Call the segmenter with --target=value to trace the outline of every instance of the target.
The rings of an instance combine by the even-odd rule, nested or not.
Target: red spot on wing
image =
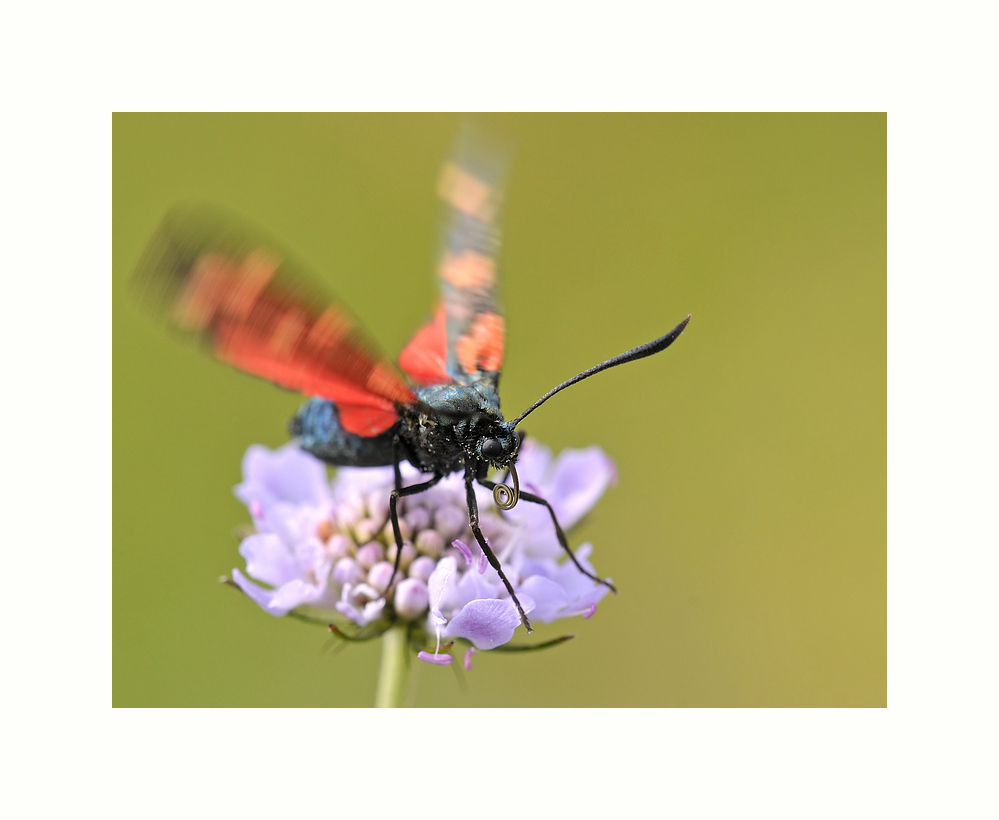
[[[339,414],[341,426],[349,432],[364,437],[369,437],[377,435],[392,427],[398,419],[398,414],[393,407],[391,410],[380,410],[352,405],[338,403],[337,407]]]
[[[485,312],[477,315],[469,331],[459,339],[456,348],[459,361],[466,373],[474,373],[478,371],[497,372],[502,368],[505,340],[505,327],[503,318],[494,312]]]
[[[446,252],[440,266],[440,277],[457,288],[478,289],[492,288],[496,280],[496,265],[494,259],[477,251],[465,250],[460,253]]]
[[[493,221],[497,208],[497,193],[491,185],[475,176],[455,162],[448,162],[443,167],[438,183],[438,194],[449,205],[459,211],[487,222]]]
[[[452,381],[446,369],[447,355],[447,340],[446,313],[443,307],[439,307],[433,319],[422,327],[399,356],[399,365],[414,383],[424,386],[428,385],[446,383]]]

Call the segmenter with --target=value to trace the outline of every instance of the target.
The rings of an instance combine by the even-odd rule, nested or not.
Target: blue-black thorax
[[[335,404],[323,399],[311,399],[302,406],[291,425],[292,433],[299,437],[302,448],[331,464],[359,466],[392,465],[397,457],[408,461],[425,472],[447,474],[471,465],[479,472],[491,466],[504,467],[516,460],[520,439],[500,411],[498,396],[492,384],[483,381],[473,385],[454,383],[415,388],[419,402],[399,408],[399,421],[381,434],[371,437],[362,437],[342,429]],[[483,454],[484,443],[488,455]]]

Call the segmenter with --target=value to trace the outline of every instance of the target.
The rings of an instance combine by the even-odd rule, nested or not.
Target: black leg
[[[399,436],[395,435],[393,439],[393,462],[394,474],[395,490],[398,491],[402,490],[402,480],[400,466],[401,459],[400,454],[400,450],[401,444]]]
[[[543,505],[547,508],[555,528],[558,541],[580,572],[595,581],[607,587],[617,595],[617,590],[609,581],[602,579],[585,569],[578,561],[568,543],[565,535],[556,517],[553,509],[548,501],[533,494],[521,490],[519,499]],[[498,485],[494,482],[482,479],[479,483],[491,490]]]
[[[397,553],[395,559],[393,573],[385,590],[380,590],[383,594],[387,593],[393,582],[399,570],[403,545],[403,541],[397,511],[398,498],[421,493],[431,488],[442,480],[443,474],[436,475],[429,481],[407,487],[401,487],[401,474],[399,470],[398,461],[396,461],[396,480],[397,488],[390,494],[389,509],[389,515],[397,548]]]
[[[479,527],[477,502],[475,496],[473,485],[475,475],[472,469],[466,468],[465,476],[466,496],[469,515],[469,524],[475,538],[491,566],[495,569],[508,591],[515,606],[528,633],[533,632],[532,628],[525,612],[517,597],[511,584],[505,575],[498,559],[492,551],[485,539]]]

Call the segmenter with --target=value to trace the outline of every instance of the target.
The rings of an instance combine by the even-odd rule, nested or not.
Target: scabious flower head
[[[393,468],[338,468],[331,484],[323,462],[291,443],[275,451],[259,445],[250,446],[243,460],[243,479],[234,492],[249,508],[255,530],[239,545],[247,570],[233,569],[233,583],[267,612],[278,617],[300,609],[338,616],[375,635],[400,620],[411,624],[412,640],[435,650],[418,654],[430,663],[449,663],[453,658],[440,650],[441,641],[463,640],[471,645],[464,662],[469,669],[472,651],[493,649],[510,641],[521,619],[496,571],[488,564],[469,528],[463,477],[455,473],[424,493],[399,499],[398,509],[404,542],[399,571],[392,577],[397,548],[389,519],[389,496],[394,486]],[[531,619],[545,623],[576,615],[590,616],[609,589],[583,574],[563,556],[549,513],[543,506],[523,501],[501,515],[489,490],[476,486],[481,528]],[[565,530],[579,521],[617,479],[613,463],[598,447],[564,451],[555,459],[549,449],[528,439],[521,448],[517,466],[522,487],[548,500]],[[406,463],[402,465],[404,487],[428,479]],[[575,549],[577,560],[592,573],[590,544]]]

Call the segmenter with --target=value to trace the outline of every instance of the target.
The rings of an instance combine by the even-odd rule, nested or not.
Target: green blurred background
[[[692,324],[669,352],[578,384],[531,416],[527,432],[557,449],[598,443],[616,460],[621,480],[570,539],[595,543],[595,567],[620,587],[587,622],[579,618],[538,628],[538,639],[573,631],[577,640],[548,651],[525,655],[480,653],[470,674],[420,664],[416,704],[427,706],[886,706],[886,115],[495,115],[476,120],[514,144],[501,259],[508,340],[502,390],[505,413],[513,416],[560,380],[666,331],[690,311]],[[242,564],[234,531],[249,516],[231,494],[248,444],[281,445],[300,398],[220,365],[180,344],[137,310],[125,291],[132,268],[166,208],[180,200],[207,200],[242,214],[290,247],[349,305],[393,358],[432,309],[440,212],[433,188],[462,118],[456,115],[126,115],[113,116],[113,353],[114,383],[113,704],[117,706],[370,706],[381,649],[376,641],[333,653],[322,629],[268,615],[216,579]]]

